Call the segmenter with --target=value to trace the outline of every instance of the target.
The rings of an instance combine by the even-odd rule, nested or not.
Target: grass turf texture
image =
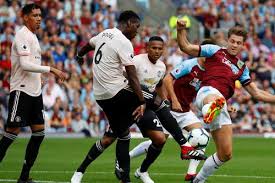
[[[209,178],[208,182],[212,183],[216,182],[221,183],[275,183],[275,139],[249,138],[235,138],[234,142],[233,159],[220,168],[214,175]],[[32,170],[31,175],[35,180],[41,180],[41,182],[50,182],[55,183],[62,182],[69,182],[72,175],[75,170],[81,162],[91,146],[97,139],[45,139],[40,150],[39,156]],[[188,161],[184,161],[180,160],[179,155],[180,149],[173,140],[169,139],[160,156],[149,170],[152,178],[156,183],[173,183],[184,182],[184,176],[188,166]],[[113,174],[114,168],[114,154],[115,146],[114,144],[109,148],[88,168],[82,182],[93,183],[99,183],[118,182]],[[11,147],[2,163],[0,163],[0,182],[12,182],[17,179],[20,173],[24,157],[24,152],[29,139],[17,139]],[[131,175],[133,183],[142,182],[133,176],[134,172],[140,165],[144,157],[143,155],[131,161]],[[206,153],[210,156],[214,151],[214,143],[211,141]],[[138,144],[143,139],[131,139],[131,148]]]

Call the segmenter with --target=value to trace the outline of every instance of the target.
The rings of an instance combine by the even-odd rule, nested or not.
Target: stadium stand
[[[62,84],[50,75],[44,75],[43,94],[47,132],[77,132],[81,131],[87,136],[102,136],[108,123],[104,115],[95,102],[92,89],[92,75],[91,71],[93,52],[89,53],[83,66],[79,66],[74,59],[75,51],[93,36],[105,29],[114,27],[120,11],[118,0],[76,0],[70,1],[44,0],[37,1],[43,8],[44,21],[38,35],[42,51],[43,65],[52,65],[69,73],[69,79]],[[229,27],[236,25],[243,25],[249,32],[249,37],[242,52],[239,56],[250,68],[252,78],[260,88],[275,94],[275,5],[273,0],[238,0],[234,1],[228,0],[191,0],[187,1],[175,0],[170,0],[169,7],[175,7],[170,11],[175,13],[170,18],[174,16],[189,17],[190,26],[197,25],[196,34],[192,36],[194,42],[198,43],[205,38],[213,37],[219,45],[225,46],[226,33]],[[15,33],[22,25],[19,8],[28,0],[0,0],[0,121],[0,129],[3,129],[7,115],[7,104],[9,91],[10,59],[10,48]],[[236,82],[237,88],[234,97],[228,102],[238,109],[238,113],[231,115],[235,132],[242,133],[258,132],[259,133],[275,131],[275,105],[260,103],[254,100],[241,88],[240,83]],[[170,71],[176,64],[189,57],[180,51],[175,40],[174,27],[169,25],[169,17],[164,20],[159,18],[149,17],[156,21],[161,21],[158,27],[147,24],[142,25],[139,34],[133,42],[135,54],[145,53],[145,44],[151,35],[156,34],[162,37],[168,45],[162,60]],[[137,0],[135,8],[146,11],[140,13],[156,12],[155,6],[150,6],[150,0]]]

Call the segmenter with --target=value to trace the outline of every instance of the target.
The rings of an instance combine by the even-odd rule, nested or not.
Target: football
[[[188,137],[188,141],[192,147],[196,148],[197,149],[202,149],[206,147],[208,145],[210,137],[209,138],[209,134],[205,129],[201,128],[199,128],[191,130]]]

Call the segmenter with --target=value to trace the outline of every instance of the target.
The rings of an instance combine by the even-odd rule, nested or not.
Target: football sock
[[[122,182],[130,182],[130,159],[129,152],[130,138],[126,139],[127,138],[122,139],[118,138],[117,141],[116,149],[116,153],[117,161],[118,161],[121,173],[121,178]]]
[[[149,167],[157,158],[161,152],[162,148],[159,148],[155,147],[152,143],[149,147],[147,155],[145,159],[142,163],[140,170],[140,172],[147,172],[147,171]]]
[[[101,155],[104,150],[104,146],[103,148],[101,141],[99,139],[91,148],[83,161],[77,170],[77,172],[81,172],[84,173],[89,165],[100,155]]]
[[[200,162],[200,160],[191,159],[189,165],[188,169],[187,174],[196,174],[196,171],[198,166]],[[205,147],[202,151],[201,149],[201,153],[204,153],[205,151]]]
[[[148,149],[152,142],[151,140],[147,140],[149,141],[145,141],[136,146],[136,147],[129,152],[130,158],[133,158],[141,155],[149,151],[148,150]]]
[[[218,159],[217,153],[215,153],[206,160],[203,166],[196,177],[194,181],[194,182],[199,181],[204,181],[211,175],[223,164],[225,163]]]
[[[198,164],[199,166],[200,160],[191,159],[189,165],[188,169],[187,174],[196,174],[196,171]]]
[[[164,128],[169,132],[180,146],[184,145],[186,142],[187,141],[185,137],[183,136],[182,131],[179,126],[176,120],[172,115],[170,112],[170,111],[169,107],[166,106],[156,111],[157,116],[159,119]]]
[[[30,170],[34,163],[37,157],[39,150],[41,144],[43,140],[45,135],[44,130],[39,131],[33,132],[29,142],[26,149],[25,159],[24,162],[20,177],[21,178],[19,179],[24,181],[28,179],[29,178],[29,174]]]
[[[9,147],[13,142],[16,139],[17,135],[10,132],[4,132],[2,139],[0,141],[0,162],[2,161],[5,156],[6,152]]]

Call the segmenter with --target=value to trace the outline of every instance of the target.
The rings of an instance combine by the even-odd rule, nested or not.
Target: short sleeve
[[[96,45],[99,35],[93,37],[89,40],[89,44],[92,46],[96,46]]]
[[[190,73],[193,67],[198,64],[197,58],[193,58],[193,59],[186,60],[177,65],[171,72],[170,74],[176,79],[180,79],[179,78],[184,76]]]
[[[26,40],[26,36],[23,36],[17,35],[14,41],[15,41],[15,43],[16,49],[19,55],[22,56],[27,56],[31,54],[30,49],[31,49],[30,44],[31,46],[30,40],[29,42],[27,38]]]
[[[120,47],[119,48],[121,49],[118,49],[118,54],[121,61],[124,66],[133,65],[134,65],[133,59],[134,57],[134,50],[132,45],[130,42],[126,44],[121,43]]]
[[[247,66],[246,65],[242,75],[240,76],[239,80],[243,86],[244,86],[248,85],[251,81],[250,74],[249,70]]]
[[[205,44],[207,45],[202,45],[200,46],[199,57],[210,57],[214,55],[217,51],[221,49],[221,47],[216,45],[210,44]]]
[[[137,69],[137,71],[140,66],[140,62],[139,55],[135,55],[137,56],[134,56],[132,60],[134,65],[135,65],[136,69]]]

